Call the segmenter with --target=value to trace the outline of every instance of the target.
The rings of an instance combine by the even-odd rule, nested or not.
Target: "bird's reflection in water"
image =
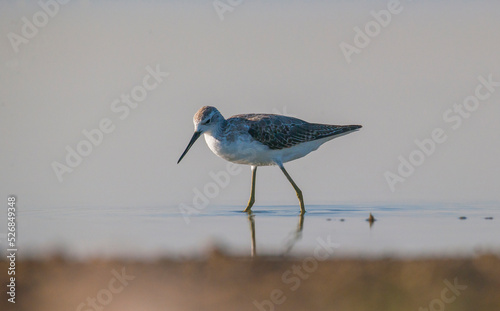
[[[299,217],[299,221],[296,230],[292,232],[287,239],[285,243],[285,250],[282,255],[287,255],[291,250],[296,243],[301,239],[304,221],[304,216],[302,213]],[[255,221],[253,213],[249,213],[248,218],[250,226],[251,234],[251,256],[254,257],[257,255],[256,244]]]
[[[302,213],[299,217],[299,221],[297,227],[295,231],[290,233],[286,243],[285,242],[286,247],[283,255],[287,255],[291,250],[296,243],[302,238],[302,233],[304,220],[304,216]]]
[[[254,215],[251,213],[249,213],[248,218],[250,223],[251,235],[251,243],[252,241],[251,248],[251,256],[254,257],[256,256],[256,248],[255,229],[255,224]]]

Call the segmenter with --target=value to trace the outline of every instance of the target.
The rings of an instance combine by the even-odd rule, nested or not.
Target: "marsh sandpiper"
[[[279,167],[295,190],[300,204],[301,214],[305,214],[305,208],[302,193],[282,164],[302,157],[317,149],[326,142],[340,136],[359,130],[362,125],[331,125],[310,123],[293,117],[271,114],[248,114],[236,115],[226,120],[215,107],[205,106],[197,111],[193,119],[195,131],[187,147],[180,157],[177,163],[180,162],[198,138],[203,134],[208,146],[217,156],[234,163],[250,165],[252,173],[251,184],[251,194],[245,212],[250,213],[255,200],[255,187],[257,167],[275,165]]]

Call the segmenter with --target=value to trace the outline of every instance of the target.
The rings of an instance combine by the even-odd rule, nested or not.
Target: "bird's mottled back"
[[[237,119],[246,123],[248,127],[248,133],[256,140],[274,150],[288,148],[304,142],[312,141],[328,137],[343,135],[361,128],[361,125],[345,125],[345,126],[321,124],[310,123],[296,118],[279,115],[267,114],[244,114],[231,117],[229,120],[233,120]]]

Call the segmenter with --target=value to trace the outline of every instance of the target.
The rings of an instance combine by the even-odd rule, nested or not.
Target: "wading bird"
[[[300,204],[301,214],[305,214],[305,208],[302,193],[282,164],[302,157],[317,149],[324,143],[337,137],[342,136],[360,129],[362,125],[346,125],[342,126],[310,123],[296,118],[281,115],[267,114],[248,114],[236,115],[226,120],[215,107],[205,106],[197,111],[193,119],[195,131],[187,147],[180,157],[177,163],[180,162],[198,138],[203,134],[207,144],[214,154],[226,160],[234,163],[251,165],[252,176],[251,183],[251,194],[245,212],[250,213],[255,200],[255,187],[257,167],[276,165],[280,168],[296,192]]]

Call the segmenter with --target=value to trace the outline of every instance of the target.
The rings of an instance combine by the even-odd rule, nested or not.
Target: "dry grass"
[[[255,259],[227,257],[215,251],[207,260],[189,260],[185,261],[161,260],[152,262],[104,261],[74,262],[56,258],[42,261],[23,261],[17,263],[17,302],[14,306],[7,302],[5,293],[0,303],[0,310],[52,310],[100,310],[106,311],[145,310],[260,310],[252,303],[271,299],[271,294],[280,305],[267,305],[261,310],[382,310],[386,311],[417,310],[428,308],[432,301],[436,310],[443,304],[446,310],[465,310],[500,311],[500,258],[490,255],[466,259],[430,259],[408,260],[382,259],[376,260],[338,259],[319,262],[315,270],[312,261],[309,271],[293,272],[293,268],[305,264],[302,259],[262,258]],[[109,292],[110,282],[114,277],[112,270],[121,272],[124,267],[128,276],[135,278],[122,288],[119,280],[111,284],[116,293]],[[446,290],[445,279],[453,283],[455,279],[467,288],[460,291],[458,296],[450,290]],[[104,306],[97,300],[93,308],[87,301],[87,297],[99,299],[108,304]],[[454,300],[448,303],[440,302],[442,291],[446,291],[444,300]],[[0,271],[7,271],[7,262],[1,261]],[[289,283],[281,281],[285,273]],[[2,283],[5,283],[6,273],[2,273]]]

